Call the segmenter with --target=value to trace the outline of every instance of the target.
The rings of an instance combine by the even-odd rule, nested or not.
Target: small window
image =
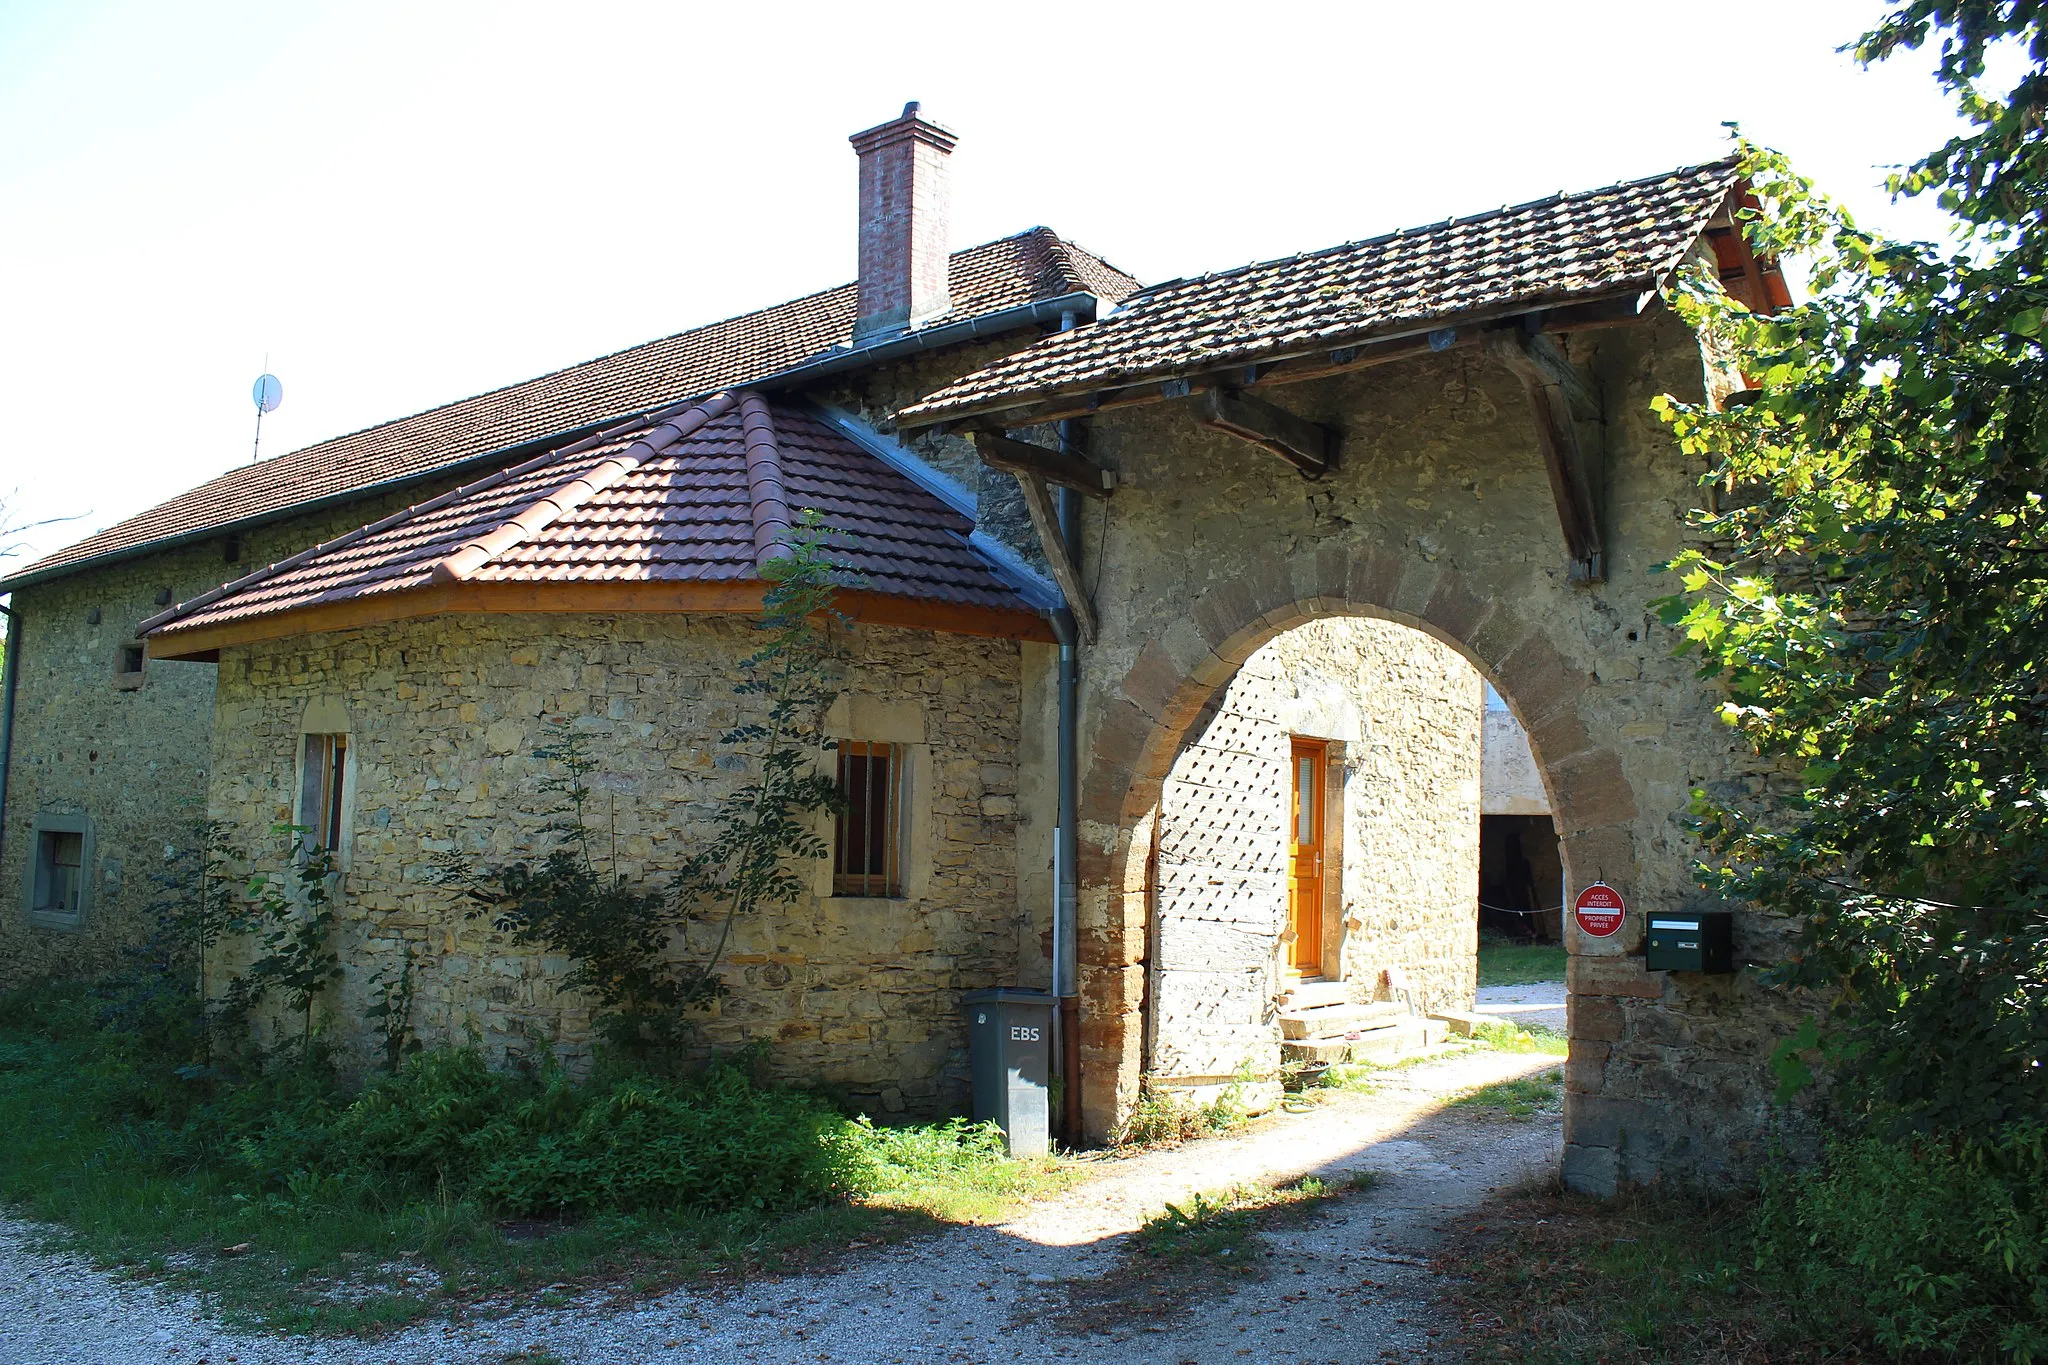
[[[309,734],[304,736],[303,781],[299,823],[306,828],[306,843],[309,850],[341,851],[344,843],[344,794],[348,740],[346,734]]]
[[[23,869],[27,919],[36,927],[60,930],[80,929],[89,910],[92,893],[89,870],[94,866],[94,847],[90,819],[81,813],[43,811],[36,816],[30,832],[29,856]]]
[[[84,834],[79,831],[45,829],[38,834],[36,881],[33,909],[41,915],[75,919],[79,913],[83,874]]]
[[[142,685],[146,662],[146,651],[144,643],[139,640],[130,640],[120,645],[117,649],[115,660],[115,684],[119,688],[130,690],[138,688]]]
[[[836,820],[834,855],[834,894],[839,896],[892,897],[901,895],[901,815],[905,749],[902,745],[842,740],[838,742],[838,784],[847,804]]]

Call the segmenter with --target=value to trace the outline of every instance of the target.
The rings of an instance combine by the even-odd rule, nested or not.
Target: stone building
[[[1693,470],[1647,408],[1660,392],[1700,398],[1721,382],[1655,290],[1694,260],[1764,307],[1783,287],[1730,227],[1742,186],[1720,163],[1149,290],[1043,228],[947,256],[942,215],[952,135],[911,109],[854,140],[862,161],[861,280],[229,473],[15,575],[0,872],[24,890],[0,929],[5,979],[93,967],[135,933],[149,873],[202,812],[254,839],[282,819],[322,832],[340,855],[342,981],[323,1003],[331,1038],[366,1056],[373,983],[412,962],[421,1037],[580,1050],[588,1006],[555,989],[568,964],[514,949],[423,878],[439,851],[530,855],[548,816],[537,744],[552,722],[575,726],[597,757],[621,870],[654,877],[688,852],[707,799],[741,777],[717,752],[767,565],[806,506],[848,531],[843,703],[831,717],[844,784],[885,794],[882,836],[821,827],[835,850],[799,903],[746,929],[710,1040],[772,1039],[780,1065],[885,1113],[957,1108],[965,1073],[958,995],[981,984],[1050,985],[1059,996],[1070,1133],[1107,1135],[1151,1082],[1199,1088],[1306,1048],[1469,999],[1480,866],[1482,677],[1524,725],[1570,881],[1601,875],[1631,898],[1630,931],[1572,948],[1567,1178],[1593,1190],[1667,1174],[1739,1179],[1762,1141],[1765,1045],[1783,1008],[1748,976],[1675,980],[1642,971],[1640,909],[1696,902],[1679,818],[1690,786],[1752,776],[1647,610],[1650,568],[1682,545]],[[1770,935],[1745,924],[1744,955],[1768,960]]]

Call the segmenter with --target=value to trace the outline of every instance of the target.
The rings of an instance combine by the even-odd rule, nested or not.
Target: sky
[[[1930,206],[1888,202],[1883,171],[1937,145],[1958,126],[1918,56],[1865,73],[1839,52],[1883,7],[1844,0],[1393,2],[940,4],[457,3],[0,0],[0,490],[14,522],[69,518],[24,533],[15,567],[251,459],[251,385],[266,364],[283,381],[283,406],[264,420],[263,450],[276,454],[854,277],[856,162],[845,137],[896,115],[909,98],[954,131],[952,238],[959,247],[1046,224],[1148,282],[1230,266],[1714,158],[1728,149],[1725,121],[1782,150],[1868,225],[1898,236],[1937,237],[1944,226]]]

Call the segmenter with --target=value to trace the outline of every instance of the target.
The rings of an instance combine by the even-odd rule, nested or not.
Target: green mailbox
[[[1649,970],[1696,972],[1726,974],[1734,971],[1732,940],[1732,912],[1651,913],[1644,966]]]

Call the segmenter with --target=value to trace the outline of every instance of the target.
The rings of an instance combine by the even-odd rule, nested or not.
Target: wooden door
[[[1287,958],[1288,968],[1298,976],[1321,976],[1322,970],[1323,884],[1325,829],[1325,798],[1327,746],[1323,741],[1296,739],[1292,741],[1292,784],[1289,874],[1289,926],[1294,935]]]

